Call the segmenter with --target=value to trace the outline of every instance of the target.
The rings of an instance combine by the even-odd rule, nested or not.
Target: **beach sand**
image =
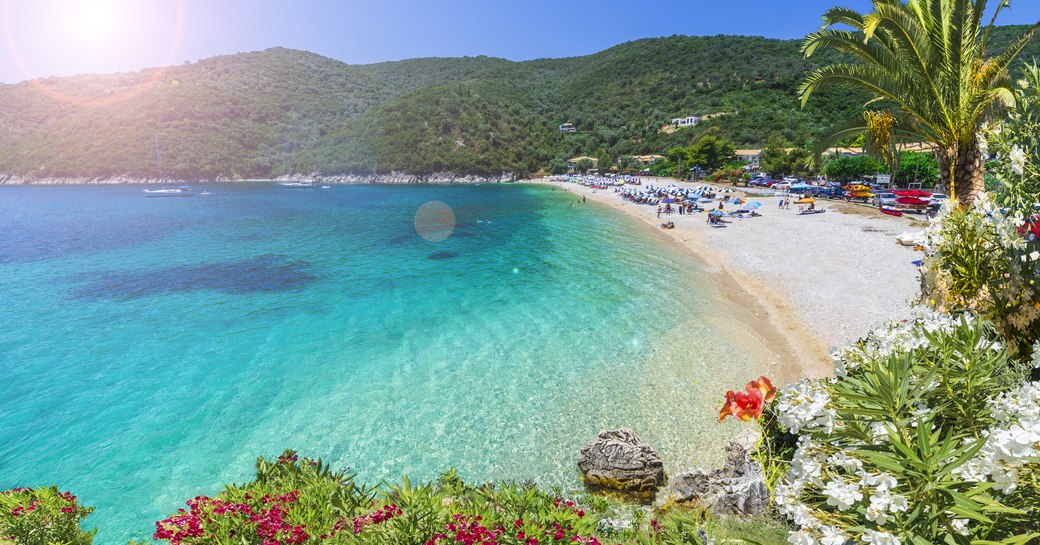
[[[712,274],[723,296],[737,307],[746,309],[743,323],[775,354],[780,363],[777,376],[781,383],[833,375],[832,349],[864,337],[874,324],[905,318],[920,285],[914,260],[922,258],[922,253],[898,244],[894,238],[904,231],[922,229],[919,217],[916,227],[910,217],[896,218],[862,206],[823,199],[816,204],[827,213],[798,216],[798,206],[792,203],[790,210],[779,210],[775,196],[747,195],[750,200],[761,202],[760,217],[742,219],[728,218],[723,228],[707,226],[707,214],[657,216],[657,206],[628,203],[611,189],[600,190],[565,182],[538,179],[535,183],[551,184],[640,219],[650,228],[661,231],[685,251],[691,252]],[[643,183],[662,187],[671,183],[687,187],[704,185],[660,179]],[[659,227],[663,221],[673,221],[676,229],[664,230]]]

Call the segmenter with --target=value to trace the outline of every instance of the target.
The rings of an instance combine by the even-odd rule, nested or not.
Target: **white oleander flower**
[[[859,489],[859,485],[855,483],[846,483],[841,480],[836,479],[827,482],[821,491],[822,494],[827,497],[827,505],[838,508],[841,512],[849,509],[856,503],[863,499],[863,495]]]
[[[896,479],[886,472],[875,475],[864,475],[861,480],[861,485],[869,487],[873,487],[880,491],[887,491],[898,486],[898,481]]]
[[[968,519],[954,519],[951,521],[951,525],[954,531],[960,535],[965,536],[971,535],[968,527],[969,523]]]
[[[850,538],[836,527],[824,525],[820,527],[820,532],[823,536],[820,540],[821,545],[842,545]]]
[[[794,545],[817,545],[817,541],[809,532],[802,530],[798,531],[794,531],[789,534],[788,542]]]
[[[776,410],[779,416],[780,423],[792,433],[799,433],[803,428],[815,426],[833,430],[834,417],[825,410],[831,399],[826,391],[807,380],[805,380],[789,385],[782,391],[776,406]]]
[[[873,545],[901,545],[900,540],[895,536],[889,533],[871,530],[865,530],[861,538],[863,542]]]
[[[1020,176],[1024,174],[1026,156],[1024,150],[1016,145],[1012,149],[1009,153],[1009,160],[1012,171],[1016,174]]]
[[[979,482],[993,481],[994,488],[1007,494],[1018,488],[1019,469],[1040,454],[1040,383],[1032,382],[1011,391],[994,396],[988,403],[991,413],[998,424],[983,433],[985,443],[976,456],[955,470],[954,474],[963,479]]]

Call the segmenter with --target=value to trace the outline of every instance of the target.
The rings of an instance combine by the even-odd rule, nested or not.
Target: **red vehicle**
[[[1028,241],[1033,242],[1040,238],[1040,215],[1035,215],[1027,220],[1025,223],[1018,228],[1019,234],[1027,239]]]

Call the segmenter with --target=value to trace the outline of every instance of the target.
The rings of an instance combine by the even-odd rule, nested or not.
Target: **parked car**
[[[929,207],[937,209],[950,200],[947,195],[939,193],[933,193],[929,199]]]
[[[893,193],[884,192],[882,193],[878,193],[874,198],[874,202],[875,206],[882,207],[882,206],[887,207],[894,206],[899,203],[897,203],[898,196]]]
[[[1023,225],[1021,225],[1018,229],[1019,234],[1031,242],[1033,242],[1040,238],[1040,214],[1030,217]]]

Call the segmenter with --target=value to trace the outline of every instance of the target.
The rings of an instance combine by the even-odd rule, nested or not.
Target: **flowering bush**
[[[1027,215],[1033,213],[1033,207],[1040,199],[1040,68],[1035,63],[1026,67],[1015,91],[1015,106],[1009,109],[1007,117],[1001,122],[987,126],[980,140],[986,144],[987,152],[995,155],[999,158],[988,166],[997,181],[998,204],[1012,213]]]
[[[682,514],[666,513],[646,524],[629,521],[622,523],[605,517],[609,505],[602,499],[587,497],[563,497],[557,492],[550,494],[529,485],[505,484],[474,487],[465,484],[452,469],[433,483],[414,485],[406,478],[397,485],[372,490],[356,484],[351,474],[332,471],[319,461],[300,457],[288,450],[273,463],[261,458],[257,462],[257,479],[248,485],[228,487],[214,498],[202,496],[187,501],[186,508],[156,523],[154,539],[176,545],[223,544],[279,545],[298,544],[374,544],[451,545],[459,544],[538,545],[577,544],[596,545],[610,543],[629,543],[671,545],[703,542],[689,540],[703,532],[704,524]]]
[[[49,545],[55,543],[74,545],[90,545],[96,531],[83,531],[80,526],[81,522],[90,515],[94,508],[83,507],[78,501],[77,497],[68,492],[61,492],[55,487],[30,489],[26,488],[17,488],[0,493],[0,544],[37,545]]]
[[[798,527],[789,538],[794,545],[841,545],[852,540],[877,545],[920,543],[966,543],[977,540],[1023,543],[1040,538],[1040,471],[1040,383],[1025,383],[1026,366],[1011,363],[995,332],[983,323],[968,317],[922,312],[913,320],[876,329],[864,340],[836,354],[836,379],[798,382],[784,389],[771,409],[776,426],[766,428],[767,442],[790,445],[794,449],[772,448],[768,452],[789,452],[787,475],[772,489],[778,510]]]
[[[944,208],[931,222],[926,232],[926,255],[922,269],[923,287],[922,300],[940,312],[970,311],[992,322],[1001,334],[1013,355],[1024,360],[1028,359],[1033,345],[1040,337],[1040,286],[1037,281],[1040,270],[1040,250],[1026,242],[1017,230],[1026,221],[1022,215],[1001,209],[992,195],[983,194],[968,208]]]

